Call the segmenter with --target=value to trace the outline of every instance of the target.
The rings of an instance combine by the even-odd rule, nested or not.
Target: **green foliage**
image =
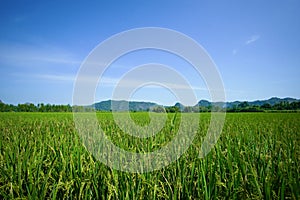
[[[187,113],[208,112],[222,111],[233,112],[254,112],[275,111],[279,111],[283,112],[290,111],[300,111],[300,101],[291,101],[293,102],[286,101],[280,99],[276,101],[276,98],[264,102],[280,102],[272,104],[268,103],[265,103],[257,105],[257,103],[252,102],[240,102],[242,103],[232,105],[227,108],[223,107],[222,103],[216,104],[211,103],[207,101],[201,100],[197,105],[193,106],[185,106],[177,102],[174,106],[165,106],[167,107],[160,106],[154,103],[144,102],[110,101],[110,100],[97,103],[90,106],[81,106],[59,105],[43,104],[43,103],[35,105],[31,103],[22,104],[14,105],[9,105],[4,103],[0,101],[0,112],[73,112],[91,112],[96,110],[103,112],[111,112],[112,102],[114,102],[114,111],[121,112],[128,110],[132,112],[142,112],[146,111],[157,112],[166,112],[170,113],[183,112]],[[126,106],[128,102],[129,107]]]
[[[200,114],[199,130],[192,146],[175,162],[160,170],[142,174],[134,174],[117,171],[110,168],[96,160],[84,147],[75,129],[71,113],[0,113],[0,199],[163,199],[299,199],[300,149],[299,145],[300,131],[300,113],[232,113],[227,115],[222,134],[217,144],[204,159],[197,158],[202,139],[206,133],[210,120],[210,113]],[[107,135],[115,144],[128,151],[145,152],[157,150],[173,139],[180,122],[180,116],[199,117],[199,114],[183,113],[169,114],[164,128],[153,137],[141,140],[123,133],[114,122],[112,113],[97,113],[99,123]],[[131,116],[137,124],[145,125],[149,123],[148,113],[131,113]]]
[[[231,108],[227,109],[227,112],[255,112],[274,111],[299,111],[300,109],[300,101],[296,102],[290,102],[292,103],[286,102],[281,102],[273,105],[273,106],[268,103],[266,103],[260,106],[254,105],[249,105],[249,103],[247,102],[243,102],[238,105],[238,106]]]
[[[171,107],[166,107],[165,111],[166,109],[166,112],[173,113],[180,112],[180,108],[176,106],[169,106]]]
[[[35,105],[31,103],[21,104],[17,104],[19,105],[15,106],[11,104],[10,105],[0,102],[0,112],[72,112],[72,107],[69,105],[56,105],[46,104],[46,105],[42,103],[37,105]]]

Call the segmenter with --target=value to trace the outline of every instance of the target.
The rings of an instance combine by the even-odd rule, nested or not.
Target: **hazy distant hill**
[[[211,102],[210,102],[206,100],[200,100],[197,105],[199,106],[206,107],[211,106]]]
[[[101,101],[90,106],[93,107],[97,110],[104,111],[116,110],[117,111],[123,111],[128,110],[127,105],[129,106],[129,110],[134,111],[146,111],[154,107],[159,106],[158,104],[150,102],[144,102],[130,101],[130,102],[123,100],[109,100],[105,101]],[[300,101],[296,99],[292,98],[281,98],[273,97],[267,100],[258,100],[246,102],[251,106],[261,106],[265,104],[269,104],[272,106],[279,103],[283,102],[287,102],[290,103]],[[200,100],[195,106],[205,107],[216,106],[230,108],[236,107],[237,106],[245,101],[224,102],[212,102],[205,100]],[[178,102],[173,106],[180,108],[178,109],[182,111],[183,111],[185,107],[184,105]],[[113,104],[113,109],[112,107]]]
[[[96,103],[92,105],[96,110],[107,111],[113,110],[118,111],[123,111],[128,110],[128,106],[130,111],[146,111],[150,109],[152,107],[159,106],[158,104],[150,102],[142,102],[130,101],[130,102],[123,100],[118,100],[120,101],[114,100],[106,100],[108,101],[103,101]]]
[[[151,102],[145,102],[118,100],[120,101],[112,100],[102,101],[88,106],[74,105],[61,105],[38,103],[40,104],[35,105],[32,103],[27,103],[15,105],[11,104],[6,104],[0,100],[0,112],[73,112],[94,111],[94,109],[101,111],[143,111],[164,112],[176,112],[180,111],[187,112],[198,112],[223,111],[227,110],[229,112],[252,112],[275,111],[293,111],[300,112],[300,100],[293,98],[281,98],[273,97],[267,100],[259,100],[247,102],[248,101],[220,102],[212,102],[205,100],[200,100],[196,105],[192,106],[186,106],[181,103],[177,103],[172,106],[167,106],[159,105],[155,103]]]
[[[287,102],[290,103],[299,101],[299,100],[292,98],[281,98],[273,97],[267,100],[261,100],[249,101],[248,104],[252,106],[261,106],[265,104],[270,104],[272,106],[279,103],[283,102]],[[241,103],[245,101],[235,101],[233,102],[227,102],[226,105],[227,108],[231,108],[240,104]]]
[[[178,107],[179,110],[182,111],[184,110],[185,106],[182,104],[178,102],[173,106]]]

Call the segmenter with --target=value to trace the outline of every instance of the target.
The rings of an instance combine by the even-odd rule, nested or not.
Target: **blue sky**
[[[300,98],[299,80],[300,70],[300,4],[299,0],[275,1],[181,1],[142,1],[96,1],[90,2],[76,1],[0,1],[0,8],[0,98],[3,102],[15,104],[28,102],[37,103],[71,104],[74,80],[82,62],[86,57],[98,44],[115,34],[129,29],[145,27],[160,27],[172,29],[183,33],[195,40],[204,47],[216,64],[223,80],[227,101],[265,99],[275,96]],[[187,79],[193,86],[198,99],[210,99],[209,94],[201,77],[196,75],[194,69],[189,64],[175,56],[164,52],[146,50],[131,53],[118,59],[106,72],[102,80],[105,84],[97,89],[95,101],[110,99],[115,83],[122,75],[138,65],[151,62],[167,64],[175,69]],[[132,100],[146,100],[153,101],[167,105],[172,105],[177,101],[176,97],[166,89],[153,87],[140,88],[132,97]]]

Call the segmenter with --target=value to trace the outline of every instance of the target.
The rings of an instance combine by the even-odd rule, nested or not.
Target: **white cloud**
[[[244,43],[247,45],[257,41],[259,38],[260,40],[260,35],[252,35],[250,39],[249,39]]]

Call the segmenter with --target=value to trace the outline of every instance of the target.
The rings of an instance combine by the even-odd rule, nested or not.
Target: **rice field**
[[[162,169],[144,173],[131,173],[115,170],[98,161],[85,147],[75,127],[72,113],[0,113],[0,199],[299,199],[300,187],[300,113],[227,113],[223,131],[218,142],[205,158],[198,157],[203,137],[206,133],[210,120],[210,113],[201,113],[196,137],[190,147],[179,159]],[[192,118],[198,118],[199,114],[186,113],[168,114],[163,128],[155,136],[148,138],[136,138],[123,132],[114,121],[111,113],[96,113],[100,125],[109,139],[121,148],[133,152],[150,152],[161,148],[173,139],[180,123],[181,116],[186,115]],[[131,117],[136,124],[145,125],[150,123],[149,113],[131,113]]]

